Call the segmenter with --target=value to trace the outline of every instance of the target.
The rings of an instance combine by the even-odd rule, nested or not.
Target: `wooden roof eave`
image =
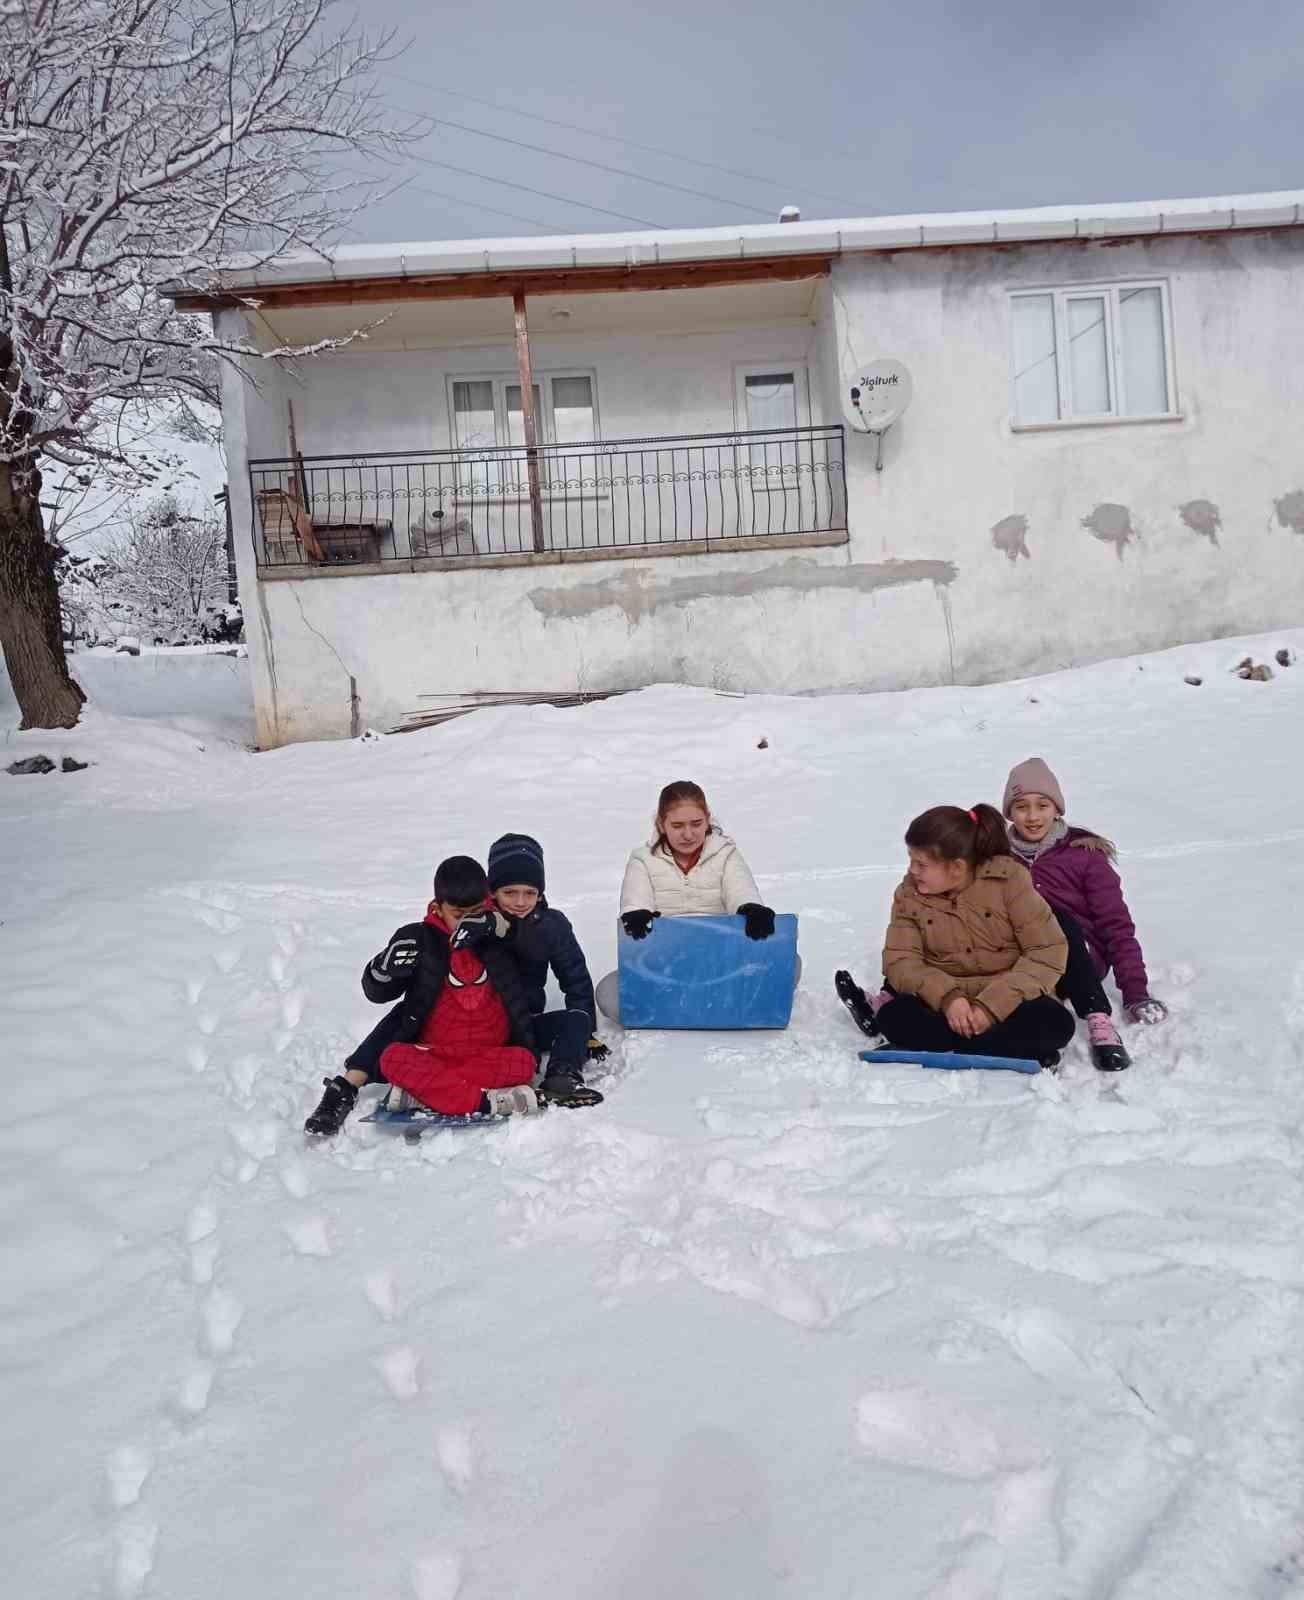
[[[209,293],[181,290],[170,296],[179,311],[201,312],[253,305],[264,310],[423,300],[484,299],[649,291],[800,281],[828,275],[833,257],[828,254],[801,254],[637,266],[608,266],[525,271],[484,270],[455,273],[344,278],[311,283],[233,284],[225,292]]]

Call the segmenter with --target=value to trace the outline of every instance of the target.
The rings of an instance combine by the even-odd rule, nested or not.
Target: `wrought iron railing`
[[[253,460],[249,466],[259,564],[266,567],[354,564],[407,565],[417,560],[602,549],[614,553],[693,542],[724,546],[741,539],[845,531],[844,430],[833,426],[537,446],[533,453],[523,448],[320,456]]]

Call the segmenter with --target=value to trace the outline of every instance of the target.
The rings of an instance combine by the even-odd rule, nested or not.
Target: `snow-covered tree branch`
[[[378,171],[414,130],[387,124],[371,78],[390,43],[327,29],[327,0],[0,0],[0,636],[25,725],[71,725],[83,699],[63,660],[51,547],[44,534],[39,503],[42,462],[150,479],[151,458],[134,443],[156,426],[160,403],[213,398],[217,363],[250,353],[216,338],[206,318],[179,312],[157,292],[164,282],[210,289],[212,262],[238,254],[254,265],[290,249],[326,250],[375,190],[334,176],[335,156],[362,153]]]

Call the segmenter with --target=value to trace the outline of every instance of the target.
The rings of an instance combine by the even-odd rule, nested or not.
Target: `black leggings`
[[[1068,958],[1066,970],[1056,987],[1056,994],[1071,1005],[1078,1017],[1083,1018],[1093,1012],[1112,1013],[1112,1008],[1092,958],[1081,926],[1071,914],[1052,907],[1055,916],[1068,942]]]
[[[953,1032],[945,1017],[914,995],[898,995],[879,1009],[876,1018],[879,1029],[891,1045],[901,1048],[1042,1060],[1065,1047],[1075,1032],[1074,1016],[1055,999],[1045,996],[1021,1003],[1004,1021],[998,1022],[982,1033],[969,1038]]]

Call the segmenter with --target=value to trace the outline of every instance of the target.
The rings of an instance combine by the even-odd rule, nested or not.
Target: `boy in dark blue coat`
[[[528,1008],[533,1013],[536,1048],[549,1057],[539,1099],[562,1105],[581,1106],[601,1103],[602,1095],[584,1084],[583,1070],[586,1057],[600,1059],[609,1052],[593,1037],[596,1020],[593,981],[568,918],[546,902],[543,850],[537,840],[524,834],[506,834],[494,842],[488,854],[488,882],[493,901],[511,924],[507,940],[526,988]],[[547,1012],[545,992],[550,968],[563,993],[564,1010]]]

